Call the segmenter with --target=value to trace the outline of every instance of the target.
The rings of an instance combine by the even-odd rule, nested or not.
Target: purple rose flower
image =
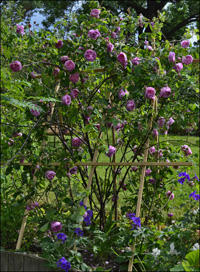
[[[186,156],[192,155],[192,150],[190,149],[191,148],[186,145],[183,145],[181,148],[183,152],[184,152]]]
[[[152,170],[148,168],[148,169],[145,170],[145,176],[149,176],[151,174]]]
[[[175,215],[172,213],[168,213],[168,217],[173,217]]]
[[[136,172],[138,169],[138,167],[134,166],[129,170],[132,172]]]
[[[116,38],[116,32],[112,32],[111,34],[111,38],[114,39]]]
[[[121,52],[120,53],[117,58],[119,62],[121,62],[125,67],[127,64],[127,57],[125,53]]]
[[[117,28],[116,26],[115,33],[119,33],[121,29],[120,29],[119,25]]]
[[[86,51],[84,55],[84,56],[87,61],[95,61],[97,56],[96,52],[93,50],[90,49]]]
[[[182,63],[179,63],[175,64],[176,65],[172,68],[178,73],[183,69],[183,64]]]
[[[70,96],[66,94],[66,95],[62,97],[62,104],[65,105],[70,105],[71,103],[71,97]]]
[[[181,42],[181,44],[182,48],[186,48],[189,47],[190,43],[190,41],[189,40],[185,40]]]
[[[145,40],[144,43],[147,47],[149,43],[149,41]]]
[[[17,33],[23,36],[24,34],[25,36],[24,28],[25,27],[21,25],[21,26],[17,24],[16,23],[17,28],[16,33]]]
[[[56,67],[53,71],[53,75],[56,76],[60,71],[60,69]]]
[[[183,55],[182,59],[182,63],[185,63],[183,64],[188,65],[192,63],[193,61],[193,57],[191,55],[187,55],[185,58]]]
[[[38,116],[42,113],[38,110],[31,109],[30,111],[32,115],[33,114],[34,116]],[[37,107],[37,104],[35,104],[33,105]]]
[[[76,83],[78,82],[80,78],[79,79],[79,74],[77,73],[73,73],[75,74],[70,74],[69,78],[71,82]]]
[[[168,58],[169,62],[170,62],[174,63],[175,61],[175,53],[171,51],[169,54]]]
[[[100,124],[98,124],[95,126],[98,130],[99,132],[100,130]]]
[[[154,137],[155,135],[155,137],[158,136],[158,130],[157,129],[153,129],[152,133]]]
[[[150,178],[149,181],[149,183],[154,184],[156,183],[156,180],[154,178]]]
[[[159,97],[159,98],[163,97],[164,98],[168,98],[169,97],[171,93],[171,89],[168,87],[164,87],[160,89],[162,90],[161,91]]]
[[[173,193],[170,191],[169,190],[166,194],[166,195],[170,200],[174,199],[174,193]]]
[[[116,152],[116,148],[110,145],[109,148],[109,149],[108,153],[105,154],[109,157],[112,157],[115,153]]]
[[[73,89],[70,93],[71,98],[74,99],[78,96],[79,92],[78,89]]]
[[[31,74],[31,78],[36,78],[36,74],[33,72],[31,72],[30,76]]]
[[[67,56],[62,56],[60,59],[61,62],[64,63],[70,58]]]
[[[129,111],[133,111],[135,108],[135,104],[134,100],[129,100],[128,102],[127,100],[126,109]]]
[[[91,10],[90,16],[92,17],[99,18],[100,12],[100,10],[98,9],[95,9]]]
[[[77,169],[78,169],[75,165],[73,168],[69,169],[69,173],[72,175],[73,174],[77,174]]]
[[[156,91],[153,87],[147,87],[145,91],[145,97],[148,99],[155,99],[155,95]]]
[[[114,45],[112,43],[108,43],[107,46],[107,50],[108,52],[112,52],[114,48]]]
[[[45,174],[47,179],[51,181],[53,180],[56,175],[57,174],[53,171],[49,170],[45,172],[47,173]]]
[[[10,67],[12,71],[16,72],[21,71],[23,67],[20,61],[12,61],[14,62],[10,63]]]
[[[88,37],[95,40],[99,37],[101,37],[101,35],[98,29],[97,30],[91,29],[93,30],[89,30],[88,35]]]
[[[118,96],[119,100],[122,100],[125,95],[130,93],[126,90],[125,91],[121,89],[120,90],[118,93]]]
[[[147,48],[149,51],[153,51],[153,50],[152,46],[147,46]]]
[[[140,62],[138,61],[142,60],[137,57],[136,57],[131,60],[133,64],[134,66],[135,64],[135,66],[140,64]]]
[[[165,118],[161,117],[158,119],[158,127],[160,127],[160,128],[164,126],[165,122]]]
[[[51,223],[51,229],[53,232],[57,232],[61,231],[62,227],[62,226],[61,222],[53,221]]]
[[[149,148],[149,151],[151,155],[155,153],[156,152],[156,148],[153,146]]]
[[[64,44],[63,43],[61,40],[57,40],[59,41],[55,44],[56,48],[60,49],[61,48],[62,48]]]
[[[80,139],[77,137],[76,137],[72,139],[72,146],[75,147],[80,147],[82,143],[81,139]]]
[[[65,69],[69,71],[73,71],[75,68],[75,63],[71,60],[69,60],[65,62],[64,65]]]

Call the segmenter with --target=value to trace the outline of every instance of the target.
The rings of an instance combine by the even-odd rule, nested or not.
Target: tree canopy
[[[184,32],[186,27],[189,26],[192,28],[199,28],[199,1],[181,0],[173,0],[169,1],[161,0],[152,1],[148,0],[141,0],[135,1],[126,0],[110,1],[100,0],[99,4],[109,10],[111,10],[114,15],[120,16],[128,12],[128,9],[137,16],[141,14],[147,18],[151,20],[155,17],[157,17],[159,12],[165,12],[165,20],[164,25],[162,31],[163,37],[169,40],[176,39],[180,39]],[[56,20],[61,19],[67,14],[75,11],[79,13],[83,13],[88,10],[88,6],[90,1],[76,1],[72,0],[62,1],[61,0],[55,1],[24,1],[20,0],[12,1],[2,0],[1,4],[5,5],[12,2],[12,4],[15,8],[13,19],[13,24],[14,24],[19,6],[22,6],[24,10],[23,15],[24,19],[28,21],[34,12],[37,11],[46,17],[42,23],[46,29],[54,24]],[[139,26],[139,33],[143,33],[143,28]]]

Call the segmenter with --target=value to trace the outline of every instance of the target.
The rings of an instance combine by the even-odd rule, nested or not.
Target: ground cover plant
[[[161,30],[164,18],[162,14],[150,21],[143,16],[131,17],[131,11],[123,17],[113,16],[111,12],[99,7],[97,2],[90,2],[88,13],[77,16],[73,13],[68,21],[64,19],[57,22],[53,31],[36,30],[29,25],[23,26],[18,24],[10,28],[8,17],[3,22],[1,53],[2,67],[2,98],[1,102],[2,120],[1,159],[3,163],[1,175],[2,181],[1,199],[2,211],[2,245],[4,249],[14,249],[25,208],[29,214],[21,251],[35,251],[49,261],[48,265],[55,269],[82,271],[127,271],[129,259],[134,255],[133,271],[178,271],[175,269],[198,269],[198,255],[199,251],[198,234],[199,224],[198,220],[199,208],[198,138],[194,136],[197,131],[199,105],[198,69],[192,62],[199,56],[188,40],[191,36],[187,30],[181,41],[170,42],[162,40]],[[141,173],[141,166],[113,166],[97,167],[87,166],[89,161],[108,162],[142,162],[148,148],[148,162],[194,162],[192,167],[180,166],[147,166],[146,170],[140,216],[135,216]],[[171,136],[172,130],[178,124],[186,131],[186,136]],[[136,30],[139,23],[150,30],[137,37]],[[130,248],[135,243],[134,253]],[[76,165],[81,162],[87,165]],[[91,188],[87,185],[91,180]]]

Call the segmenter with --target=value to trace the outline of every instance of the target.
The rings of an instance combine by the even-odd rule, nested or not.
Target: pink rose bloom
[[[123,21],[123,18],[122,17],[118,18],[122,21]]]
[[[116,38],[116,32],[112,32],[111,34],[111,38],[114,39]]]
[[[61,222],[60,222],[55,221],[51,222],[51,230],[54,232],[58,232],[62,230],[62,226]]]
[[[70,81],[74,83],[77,83],[79,80],[79,74],[77,73],[73,73],[75,74],[71,74],[69,77]]]
[[[108,43],[107,46],[107,50],[108,52],[112,52],[114,48],[114,45],[112,43]]]
[[[112,157],[115,153],[116,152],[116,148],[110,145],[109,148],[109,149],[108,153],[105,154],[109,157]]]
[[[149,183],[154,184],[156,183],[156,180],[154,178],[150,178],[149,181]]]
[[[158,130],[157,129],[153,129],[152,133],[154,136],[158,136]]]
[[[21,25],[21,26],[17,24],[16,23],[17,28],[16,33],[17,33],[23,36],[24,34],[25,36],[24,28],[25,27]]]
[[[174,214],[172,213],[168,213],[168,217],[173,217]]]
[[[175,62],[175,53],[171,51],[169,54],[168,58],[169,62],[173,62],[171,63]]]
[[[149,99],[155,99],[155,95],[156,91],[153,87],[147,87],[145,93],[145,97]]]
[[[70,105],[71,103],[71,97],[70,96],[66,94],[66,95],[62,97],[62,104],[65,105]]]
[[[175,64],[176,65],[172,68],[178,73],[183,69],[183,64],[182,63],[179,63]]]
[[[138,169],[138,167],[134,166],[129,170],[132,172],[136,172]]]
[[[128,102],[127,100],[126,109],[129,111],[133,111],[135,107],[135,103],[134,100],[129,100]]]
[[[60,71],[60,69],[56,67],[53,71],[53,75],[56,76]]]
[[[134,65],[136,66],[137,65],[141,63],[138,61],[142,60],[137,57],[135,58],[134,58],[131,60],[133,64]]]
[[[153,50],[152,46],[147,46],[147,48],[149,51],[153,51]]]
[[[38,110],[31,109],[30,111],[32,115],[33,114],[34,116],[38,116],[42,113]],[[37,107],[37,104],[35,104],[33,105]]]
[[[61,62],[64,63],[70,58],[67,56],[62,56],[60,59]]]
[[[149,176],[151,174],[152,170],[148,168],[148,169],[145,170],[145,176]]]
[[[144,43],[147,47],[149,42],[149,41],[145,40]]]
[[[119,93],[118,91],[118,96],[119,100],[122,100],[125,95],[130,93],[126,90],[125,89],[125,93],[124,90],[120,89]]]
[[[175,122],[173,118],[171,116],[170,118],[167,123],[169,124],[167,125],[171,125]]]
[[[12,61],[14,62],[10,63],[10,67],[12,71],[16,72],[21,71],[23,67],[21,63],[22,62],[16,61]]]
[[[181,42],[181,44],[182,48],[186,48],[189,47],[190,43],[190,41],[189,40],[185,40]]]
[[[88,114],[91,115],[93,110],[93,107],[92,106],[88,106],[87,110],[88,108]]]
[[[73,168],[69,169],[69,173],[72,175],[73,174],[77,174],[77,169],[78,169],[75,165]]]
[[[69,60],[65,62],[64,65],[64,66],[66,70],[71,71],[75,69],[75,63],[71,60]]]
[[[31,78],[35,78],[36,76],[37,75],[33,72],[31,72]]]
[[[162,117],[161,116],[158,120],[158,127],[163,127],[165,123],[165,119]]]
[[[99,31],[100,30],[96,30],[92,29],[93,30],[89,30],[88,34],[88,38],[89,36],[90,38],[95,40],[99,37],[101,37],[101,35]]]
[[[170,191],[169,190],[166,194],[166,195],[170,200],[174,199],[174,193],[173,193]]]
[[[51,181],[53,180],[56,175],[57,174],[53,171],[49,170],[45,172],[47,173],[45,174],[47,179]]]
[[[156,148],[154,146],[149,148],[150,154],[154,154],[156,152]]]
[[[160,89],[162,90],[161,91],[159,97],[159,98],[163,97],[164,98],[168,98],[169,97],[171,93],[171,89],[168,87],[164,87]]]
[[[96,52],[93,50],[90,49],[86,51],[84,55],[84,56],[87,61],[95,61],[97,56]]]
[[[80,147],[82,143],[81,139],[80,139],[77,137],[76,137],[72,139],[72,146],[75,147]]]
[[[166,131],[165,129],[164,134],[167,135],[168,133],[167,129]]]
[[[192,155],[192,150],[190,149],[191,148],[186,145],[183,145],[181,148],[183,152],[184,152],[186,156]]]
[[[190,55],[185,56],[187,57],[182,57],[182,63],[185,63],[183,64],[188,65],[192,63],[193,61],[193,57]]]
[[[78,89],[73,89],[70,93],[71,98],[74,99],[78,96],[79,92]]]
[[[64,44],[63,43],[61,40],[57,40],[59,41],[55,44],[56,48],[60,49],[61,48],[62,48]]]
[[[100,10],[98,9],[95,9],[91,10],[90,16],[92,17],[99,18],[100,12]]]
[[[127,57],[125,53],[121,52],[120,53],[117,58],[119,62],[121,62],[123,64],[127,63]]]

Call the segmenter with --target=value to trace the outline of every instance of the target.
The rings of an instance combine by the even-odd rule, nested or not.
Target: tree
[[[128,0],[108,1],[100,0],[99,2],[101,6],[111,10],[114,15],[118,15],[126,13],[130,7],[132,13],[138,16],[141,14],[147,18],[151,20],[158,15],[158,11],[165,12],[166,19],[162,30],[164,38],[169,40],[176,39],[180,39],[184,32],[186,26],[195,27],[199,28],[199,1],[181,0],[176,1],[174,0],[169,1],[161,0],[152,1],[150,0],[142,1],[144,0],[132,1]],[[89,1],[74,1],[70,0],[64,1],[59,0],[57,1],[23,1],[21,0],[13,1],[2,0],[1,3],[7,6],[8,2],[12,2],[12,4],[15,8],[14,14],[16,14],[19,6],[22,6],[24,9],[24,19],[29,20],[33,13],[39,9],[39,12],[47,18],[42,22],[45,28],[48,28],[54,24],[56,20],[63,18],[67,14],[75,10],[77,10],[79,13],[86,12],[88,8]],[[143,28],[139,28],[139,33],[142,33]]]

